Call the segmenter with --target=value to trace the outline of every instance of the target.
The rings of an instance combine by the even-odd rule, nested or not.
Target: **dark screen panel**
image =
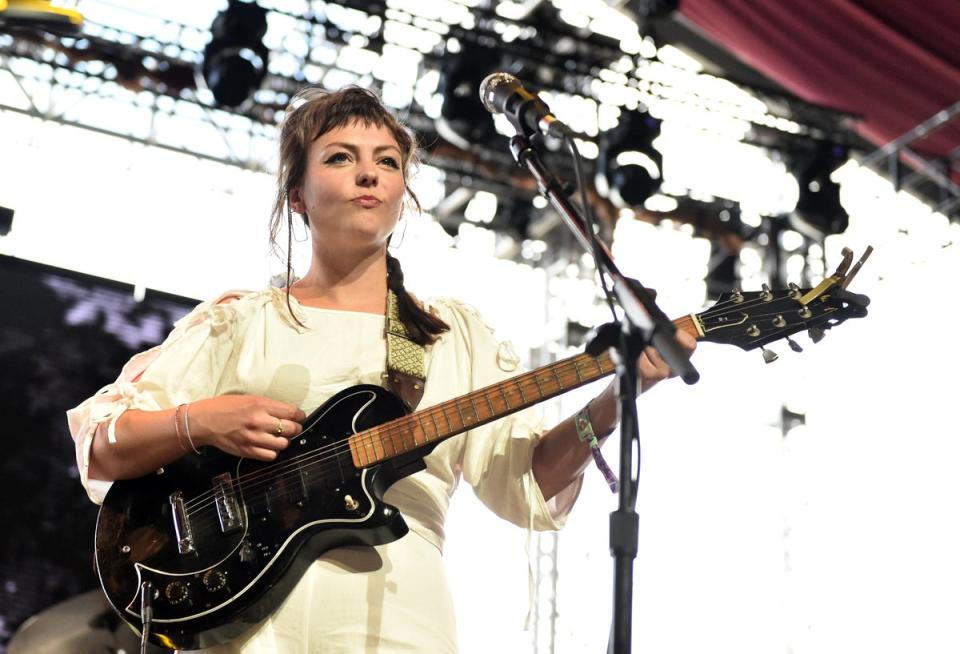
[[[0,471],[0,651],[4,651],[13,632],[27,618],[55,604],[99,587],[93,565],[93,536],[97,512],[80,485],[65,412],[114,379],[129,357],[162,341],[175,322],[197,304],[195,300],[147,290],[141,302],[135,298],[133,286],[0,255],[0,437],[2,444]]]

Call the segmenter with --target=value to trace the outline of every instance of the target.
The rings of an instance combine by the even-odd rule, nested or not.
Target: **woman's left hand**
[[[637,368],[639,376],[640,393],[645,392],[664,379],[676,376],[676,372],[671,370],[669,366],[652,346],[647,346],[637,362]],[[691,354],[696,349],[696,339],[688,333],[677,330],[676,335],[676,340],[687,354]]]

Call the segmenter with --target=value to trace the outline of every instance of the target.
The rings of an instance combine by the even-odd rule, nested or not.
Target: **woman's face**
[[[405,188],[401,150],[388,128],[354,122],[325,133],[311,144],[307,154],[307,164],[302,187],[291,192],[291,208],[299,213],[307,212],[314,242],[337,251],[364,250],[383,247],[395,227],[401,212]]]

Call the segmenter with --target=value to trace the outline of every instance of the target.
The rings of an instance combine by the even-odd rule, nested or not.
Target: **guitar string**
[[[409,430],[399,424],[409,422],[410,416],[404,416],[357,434],[358,445],[364,447],[388,438],[392,439],[398,436],[409,435]],[[508,384],[519,384],[532,379],[532,371],[511,380],[507,380],[506,384],[498,384],[496,388],[478,389],[478,398],[489,399],[491,394],[501,396],[492,398],[499,402],[501,397],[505,398],[505,403],[512,408],[514,405],[519,411],[526,402],[521,389],[503,391]],[[452,408],[456,413],[462,426],[466,427],[468,423],[463,420],[461,408],[457,405],[462,403],[460,397],[440,404],[425,410],[421,413],[441,414],[449,428],[451,422],[449,409]],[[330,445],[296,457],[288,461],[279,463],[278,465],[293,464],[336,450],[340,453],[349,448],[349,437]],[[588,359],[571,358],[558,364],[554,371],[563,374],[585,368],[582,364],[587,363],[594,368],[597,364]],[[268,466],[256,472],[249,473],[231,481],[234,485],[248,487],[251,481],[255,480],[257,475],[261,473],[267,473],[272,479],[276,471],[275,466]],[[188,508],[194,506],[197,500],[203,498],[203,495],[213,495],[216,491],[208,491],[196,498],[192,498],[187,504]],[[477,409],[477,402],[470,402],[473,413],[479,419],[480,413]],[[558,391],[564,390],[562,386],[558,384]],[[511,398],[515,401],[511,406]],[[546,374],[543,370],[539,374]],[[431,421],[436,423],[435,418]]]
[[[266,491],[261,494],[253,493],[265,484],[282,483],[293,477],[304,474],[314,468],[324,477],[332,470],[340,472],[342,479],[342,473],[335,460],[345,449],[349,449],[349,444],[342,441],[306,455],[301,455],[288,462],[286,466],[281,467],[257,481],[250,483],[250,479],[256,479],[252,474],[238,478],[237,484],[245,495],[244,502],[246,506],[255,506],[259,504],[269,506],[272,499],[286,495],[287,499],[291,499],[291,494]],[[199,507],[194,506],[188,514],[191,518],[191,527],[198,531],[219,525],[219,514],[215,509],[215,500]],[[559,372],[558,368],[563,367],[568,368],[562,372],[569,372],[571,368],[579,371],[584,363],[597,365],[597,362],[579,358],[572,358],[553,370]],[[523,393],[519,390],[509,392],[515,397],[519,395],[523,399]],[[319,451],[333,452],[327,456],[317,457]],[[776,315],[777,311],[755,317],[761,318]],[[475,403],[471,402],[475,415],[479,416]],[[781,328],[774,335],[789,330]],[[743,309],[743,302],[735,308]],[[243,484],[239,484],[239,479],[246,479]],[[562,384],[558,384],[558,390],[563,390]],[[296,460],[302,458],[303,462],[296,464]],[[206,515],[199,515],[202,511]],[[490,392],[489,388],[486,393]]]
[[[278,478],[278,473],[285,468],[295,468],[310,459],[332,452],[335,456],[350,448],[349,439],[344,439],[331,445],[297,457],[280,464],[280,468],[273,466],[268,466],[258,471],[236,479],[230,482],[237,486],[242,485],[246,488],[255,488],[251,483],[255,480],[257,475],[264,477],[267,484]],[[382,444],[385,438],[393,439],[397,436],[409,435],[410,431],[407,425],[395,424],[391,427],[391,423],[410,422],[403,420],[411,416],[405,416],[368,430],[366,436],[358,435],[356,442],[357,446],[365,448],[369,446],[376,456],[375,443],[381,441],[381,450],[385,451]],[[460,408],[455,399],[433,407],[424,413],[430,413],[431,422],[436,423],[435,409],[440,409],[445,422],[449,423],[446,407],[448,402],[456,412],[460,414],[461,422],[465,426]],[[764,302],[761,298],[735,304],[728,300],[734,312],[738,312]],[[513,380],[509,380],[519,385],[526,381],[532,381],[539,387],[533,374],[537,371],[532,371]],[[210,490],[187,503],[189,508],[195,508],[197,501],[202,500],[204,495],[215,496],[216,490]],[[720,314],[725,307],[721,304],[717,304],[703,314]],[[566,362],[557,362],[568,366],[575,366],[579,369],[578,358],[572,358]],[[518,389],[509,393],[515,397],[519,392],[523,404],[523,391]],[[471,401],[470,404],[474,414],[479,417],[476,403]],[[479,396],[489,401],[489,391]],[[421,428],[426,435],[428,430],[424,428],[422,418],[420,418]],[[587,362],[580,359],[580,363]],[[436,440],[436,437],[427,441]],[[562,366],[557,366],[556,371]],[[557,390],[565,390],[561,387]]]
[[[251,495],[265,485],[280,483],[314,469],[317,466],[321,466],[320,471],[324,473],[334,471],[334,475],[343,473],[337,462],[338,457],[350,449],[348,437],[343,440],[315,451],[298,456],[278,466],[270,466],[258,472],[267,474],[252,473],[240,477],[235,485],[244,495]],[[216,505],[216,498],[213,497],[206,501],[191,500],[187,514],[191,516],[205,509]],[[506,394],[517,401],[516,407],[522,406],[519,391]],[[208,491],[203,495],[215,495],[215,492]],[[357,471],[351,460],[349,466]],[[398,430],[393,430],[395,435]],[[408,432],[398,432],[403,434]]]
[[[314,458],[331,454],[335,456],[350,449],[349,436],[337,442],[297,456],[289,460],[270,465],[232,480],[231,484],[244,490],[254,487],[250,482],[257,482],[259,477],[267,478],[267,482],[277,478],[277,473],[285,468],[295,467]],[[546,371],[540,370],[526,373],[490,388],[478,389],[476,399],[494,400],[498,402],[502,396],[507,405],[521,410],[527,402],[520,385],[527,381],[528,390],[533,391],[534,386],[542,401],[544,396],[534,378],[535,374],[546,375]],[[385,452],[382,442],[387,438],[393,442],[396,437],[411,434],[406,423],[410,423],[411,414],[390,421],[354,435],[358,447],[369,447],[376,456],[375,443],[381,442],[380,449]],[[437,413],[443,416],[443,422],[449,426],[452,422],[449,416],[452,408],[462,427],[467,427],[469,423],[463,419],[462,398],[455,398],[424,410],[420,415],[431,414],[431,423],[438,424],[435,418]],[[552,370],[560,374],[583,370],[587,363],[591,368],[599,366],[594,360],[575,357],[559,363]],[[197,502],[216,495],[216,490],[209,490],[186,502],[185,508],[195,508]],[[421,423],[421,429],[428,438],[424,445],[436,440],[442,431],[457,431],[436,429],[437,436],[430,438],[427,429],[423,427],[423,418],[417,418]],[[470,408],[478,423],[482,420],[477,402],[469,401]],[[515,391],[504,387],[510,385],[517,385]],[[558,383],[556,391],[567,390]],[[411,450],[421,446],[417,444]],[[512,405],[510,400],[517,400]],[[492,394],[499,397],[488,397]]]
[[[271,483],[287,475],[301,472],[304,463],[308,463],[313,458],[322,457],[321,462],[334,458],[350,448],[349,437],[335,443],[318,449],[281,463],[278,467],[269,465],[255,472],[231,480],[231,484],[245,490],[249,490],[265,483]],[[411,416],[404,416],[366,431],[367,435],[357,434],[356,444],[365,448],[369,446],[377,457],[375,444],[379,441],[384,452],[383,442],[385,438],[393,439],[397,436],[409,435],[411,432],[405,424]],[[435,414],[439,408],[445,422],[450,422],[447,416],[447,405],[451,406],[459,415],[462,426],[466,427],[457,398],[426,409],[421,415],[430,414],[431,420],[435,425],[436,436],[427,439],[425,445],[437,439],[441,430],[436,428]],[[506,382],[517,384],[518,390],[509,392],[512,396],[520,395],[522,405],[525,400],[520,384],[531,380],[543,400],[543,394],[540,390],[540,384],[536,382],[536,374],[546,374],[541,370],[526,373]],[[736,303],[728,300],[727,304],[732,305],[730,313],[736,313],[765,302],[761,297],[751,301]],[[216,490],[210,490],[192,499],[185,505],[192,510],[197,510],[197,502],[203,500],[205,495],[212,497],[215,503]],[[575,357],[560,363],[552,370],[559,373],[561,366],[581,368],[579,364],[589,361]],[[721,304],[717,304],[700,315],[712,314],[708,318],[715,318],[727,309]],[[488,396],[492,389],[481,389],[478,393],[477,399],[491,400]],[[476,403],[472,399],[469,403],[474,415],[479,419],[479,413]],[[423,418],[418,418],[421,424],[421,429],[426,436],[428,431],[423,425]],[[779,313],[771,312],[753,318],[764,318]],[[258,476],[263,479],[256,484]],[[558,391],[566,390],[561,385]],[[504,388],[498,385],[502,394]]]

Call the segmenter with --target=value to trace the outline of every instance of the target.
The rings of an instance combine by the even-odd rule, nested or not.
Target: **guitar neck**
[[[519,411],[614,373],[615,366],[609,355],[605,353],[597,357],[580,354],[525,373],[353,435],[348,440],[353,462],[358,468],[365,468],[437,442]],[[676,327],[699,338],[693,315],[673,321]]]

